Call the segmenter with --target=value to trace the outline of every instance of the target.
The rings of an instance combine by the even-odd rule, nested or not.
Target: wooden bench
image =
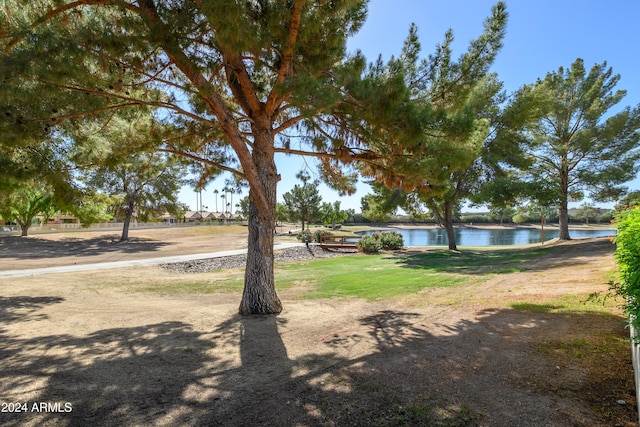
[[[346,235],[325,235],[320,237],[320,247],[324,249],[357,249],[357,242],[360,238],[360,236]]]

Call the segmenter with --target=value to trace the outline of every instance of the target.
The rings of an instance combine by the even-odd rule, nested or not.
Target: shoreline
[[[472,229],[542,229],[541,224],[528,223],[518,224],[505,224],[479,223],[475,224],[471,223],[455,223],[454,228],[459,229],[463,228]],[[370,224],[353,226],[356,227],[363,227],[379,229],[440,229],[444,228],[436,224],[416,224],[394,223],[388,224],[372,225]],[[610,224],[569,224],[569,230],[616,230],[615,225]],[[559,229],[559,225],[555,223],[548,224],[544,223],[544,229]]]

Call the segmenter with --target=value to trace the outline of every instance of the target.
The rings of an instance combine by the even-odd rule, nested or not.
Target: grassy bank
[[[465,287],[472,291],[478,285],[496,276],[528,271],[542,259],[552,259],[567,249],[562,246],[535,247],[503,250],[489,249],[479,249],[457,253],[441,250],[418,252],[405,251],[372,255],[356,255],[276,265],[276,283],[279,290],[291,290],[295,299],[340,298],[360,298],[370,301],[407,296],[414,296],[439,289]],[[242,291],[244,274],[241,269],[187,276],[181,276],[178,281],[173,280],[146,285],[136,290],[165,294],[189,294],[238,293]],[[515,295],[513,300],[504,304],[514,309],[551,312],[606,311],[611,309],[612,301],[603,306],[602,300],[585,295],[558,296],[554,301],[541,304],[519,301]],[[440,302],[448,305],[462,303],[461,296],[451,296]]]

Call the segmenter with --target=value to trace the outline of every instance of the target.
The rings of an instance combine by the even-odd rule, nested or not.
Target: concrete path
[[[179,262],[246,254],[246,249],[237,250],[183,255],[178,255],[134,260],[110,262],[105,262],[89,264],[77,264],[61,266],[19,270],[15,270],[0,272],[0,278],[20,277],[37,275],[61,273],[107,269],[137,266],[142,266],[157,265],[165,263]],[[300,243],[279,243],[274,246],[274,250],[282,249],[304,245]]]

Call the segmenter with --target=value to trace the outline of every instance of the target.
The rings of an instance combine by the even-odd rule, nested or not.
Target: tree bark
[[[561,186],[560,190],[559,217],[559,240],[570,240],[569,228],[568,207],[569,192],[568,187],[569,173],[565,166],[560,172],[560,178]]]
[[[431,209],[438,221],[440,225],[444,227],[447,235],[448,243],[448,249],[452,251],[457,251],[457,247],[454,229],[453,224],[453,205],[449,203],[445,203],[444,208],[444,212],[440,212],[440,211],[435,204],[431,204]]]
[[[562,201],[559,208],[559,240],[570,240],[570,237],[568,223],[568,205],[566,201]]]
[[[269,131],[259,132],[252,155],[256,166],[259,182],[252,184],[249,195],[248,244],[244,289],[239,310],[240,315],[265,314],[279,314],[282,310],[282,305],[275,291],[273,246],[276,210],[276,189],[279,178],[274,159],[273,146]],[[266,210],[257,201],[256,192],[261,192],[267,202]]]
[[[454,230],[453,223],[449,220],[450,221],[446,221],[445,225],[444,225],[446,232],[448,240],[448,249],[452,251],[457,251],[457,247],[455,235]]]
[[[127,210],[126,211],[125,216],[122,233],[120,240],[120,242],[127,241],[129,240],[128,232],[129,232],[130,223],[132,216],[134,208],[134,200],[130,199],[128,202]]]
[[[28,222],[24,223],[20,221],[17,221],[19,225],[21,228],[21,236],[23,237],[27,237],[28,235],[28,231],[30,227],[30,223]]]

